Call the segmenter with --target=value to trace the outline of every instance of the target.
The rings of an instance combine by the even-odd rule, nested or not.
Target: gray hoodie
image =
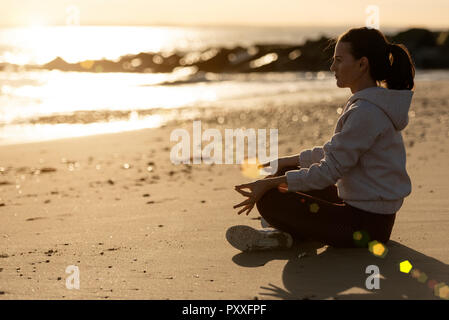
[[[351,206],[370,212],[385,214],[392,214],[397,212],[403,204],[404,198],[411,193],[411,182],[406,170],[406,153],[401,132],[408,124],[408,114],[413,94],[411,90],[394,90],[381,87],[370,87],[357,92],[350,97],[337,123],[333,136],[324,146],[302,151],[299,156],[300,169],[286,172],[288,191],[305,191],[321,189],[325,188],[336,183],[338,191],[338,196]]]

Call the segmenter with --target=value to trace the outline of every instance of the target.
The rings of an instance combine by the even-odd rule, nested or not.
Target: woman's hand
[[[266,192],[270,189],[276,187],[281,184],[286,182],[285,176],[280,177],[264,179],[255,181],[247,184],[243,184],[235,186],[235,190],[241,194],[249,198],[233,207],[234,209],[243,206],[245,207],[238,212],[238,215],[247,210],[246,215],[248,215],[256,203],[263,195]],[[249,188],[251,192],[245,191],[241,189]]]
[[[239,207],[244,206],[238,213],[239,214],[247,210],[246,215],[251,211],[255,204],[262,196],[266,191],[272,187],[270,180],[262,179],[251,183],[239,185],[235,186],[235,190],[241,194],[248,197],[246,200],[234,206],[234,209]],[[249,188],[251,192],[244,191],[245,188]]]

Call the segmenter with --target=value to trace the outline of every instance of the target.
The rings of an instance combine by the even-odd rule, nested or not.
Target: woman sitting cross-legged
[[[278,171],[274,175],[249,183],[236,186],[236,191],[248,198],[234,207],[239,209],[239,213],[249,213],[255,205],[263,219],[274,229],[257,230],[246,226],[236,226],[229,228],[226,234],[228,241],[235,247],[243,251],[291,246],[294,241],[309,240],[319,241],[335,247],[363,247],[373,240],[385,243],[389,240],[397,213],[406,197],[411,193],[411,182],[406,170],[406,154],[401,132],[408,125],[408,114],[413,94],[415,69],[408,50],[401,44],[391,44],[379,30],[364,28],[352,28],[338,37],[330,70],[335,74],[337,86],[341,88],[350,88],[351,94],[336,125],[333,136],[322,146],[303,151],[296,155],[277,159]]]

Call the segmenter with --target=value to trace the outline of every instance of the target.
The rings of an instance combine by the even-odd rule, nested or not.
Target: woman
[[[350,29],[338,37],[330,70],[335,74],[337,86],[341,88],[350,88],[352,93],[338,121],[332,138],[323,146],[303,151],[297,155],[278,159],[278,170],[276,174],[254,182],[235,186],[236,191],[249,198],[234,207],[241,208],[238,214],[246,211],[247,216],[255,204],[261,215],[275,230],[257,230],[244,226],[234,226],[227,230],[227,240],[241,251],[291,246],[292,242],[306,239],[318,241],[337,247],[362,247],[374,240],[385,243],[389,240],[397,212],[403,204],[403,199],[411,193],[411,183],[406,170],[406,154],[401,132],[408,124],[408,114],[413,94],[415,69],[409,53],[404,45],[390,43],[380,31],[363,27]],[[282,188],[283,183],[288,189]]]

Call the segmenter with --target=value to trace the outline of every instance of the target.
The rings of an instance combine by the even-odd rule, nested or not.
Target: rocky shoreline
[[[179,68],[192,67],[195,73],[200,74],[207,72],[218,73],[282,72],[309,71],[316,71],[329,70],[334,46],[333,38],[322,36],[318,39],[307,40],[302,44],[293,45],[277,44],[258,44],[247,47],[237,46],[233,48],[212,47],[203,51],[183,52],[142,52],[138,54],[122,56],[118,61],[104,60],[87,60],[76,63],[69,63],[59,57],[43,65],[29,65],[21,66],[9,64],[0,64],[0,70],[34,70],[38,69],[86,72],[126,72],[149,73],[170,73]],[[417,68],[422,69],[449,69],[449,31],[430,31],[426,29],[414,28],[391,35],[386,35],[390,42],[404,44],[409,50]]]

